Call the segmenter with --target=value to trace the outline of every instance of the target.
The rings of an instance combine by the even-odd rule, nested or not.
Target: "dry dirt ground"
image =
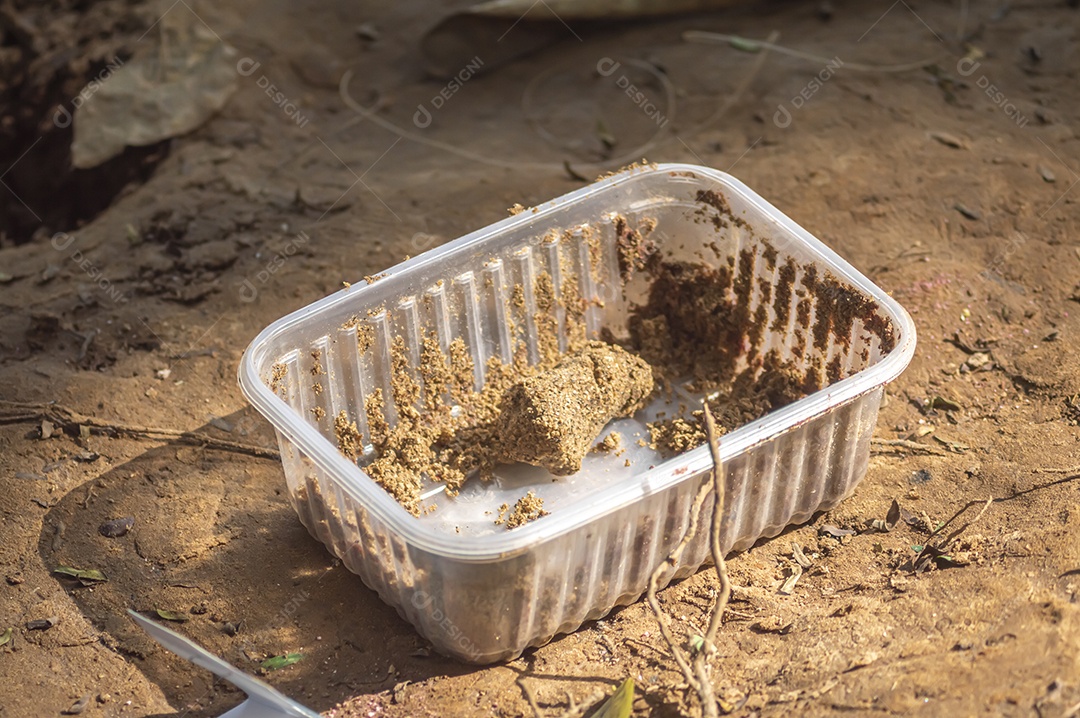
[[[420,129],[411,120],[446,84],[424,76],[417,39],[450,5],[323,0],[149,3],[135,0],[16,2],[0,3],[1,96],[0,279],[0,631],[15,629],[0,650],[0,717],[52,716],[88,695],[85,716],[219,715],[242,695],[158,647],[123,614],[126,609],[181,611],[191,619],[174,627],[249,672],[268,656],[300,651],[306,658],[265,678],[316,710],[337,716],[533,715],[519,681],[534,692],[541,716],[552,716],[633,676],[638,686],[634,715],[675,715],[686,707],[679,676],[646,606],[635,603],[506,665],[478,668],[433,655],[414,631],[305,532],[285,500],[282,469],[277,461],[168,438],[78,432],[84,418],[42,427],[40,404],[55,402],[99,423],[203,432],[221,440],[274,448],[274,434],[243,400],[234,378],[242,349],[264,325],[342,286],[502,217],[513,203],[534,204],[583,185],[560,166],[565,159],[592,178],[603,135],[615,135],[614,155],[633,151],[657,129],[647,106],[670,120],[648,160],[703,163],[735,174],[891,292],[915,317],[921,343],[910,369],[889,389],[877,431],[880,443],[862,485],[841,507],[730,559],[735,591],[713,668],[722,707],[735,715],[1077,715],[1080,701],[1080,483],[1073,473],[1041,473],[1080,465],[1080,135],[1076,2],[893,2],[769,3],[706,15],[598,27],[570,20],[559,45],[469,79]],[[164,13],[193,13],[258,66],[216,117],[186,137],[127,154],[103,173],[71,173],[65,153],[71,134],[51,119],[113,55],[128,58],[156,39],[154,21]],[[995,499],[957,541],[954,565],[916,574],[904,567],[935,525],[968,503]],[[489,157],[542,166],[492,167],[358,121],[339,96],[338,78],[352,68],[352,95],[415,134]],[[689,632],[702,625],[717,582],[710,568],[661,592],[661,603]],[[778,40],[822,59],[759,55],[679,40],[688,28]],[[620,59],[652,104],[643,106],[593,69],[604,58]],[[660,66],[676,90],[677,108],[666,107],[661,87],[627,57]],[[791,571],[793,541],[814,561],[788,596],[779,590]],[[100,569],[109,580],[89,587],[51,572],[60,565]],[[931,58],[936,71],[861,72],[858,63],[908,63]],[[867,530],[895,501],[913,516],[886,534]],[[99,534],[102,521],[134,516],[134,529],[118,539]],[[259,86],[272,83],[299,110],[303,127]],[[29,631],[27,622],[52,617],[54,627]],[[292,242],[296,252],[278,267],[274,258]],[[527,117],[521,99],[528,87],[535,100]],[[836,539],[824,525],[858,532]],[[726,102],[722,118],[702,126]]]

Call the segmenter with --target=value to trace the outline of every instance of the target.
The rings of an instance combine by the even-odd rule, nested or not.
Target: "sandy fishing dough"
[[[585,455],[592,447],[606,424],[613,419],[630,415],[642,407],[653,388],[653,372],[651,366],[641,358],[619,347],[598,341],[590,341],[583,348],[567,357],[547,371],[514,384],[503,394],[497,434],[503,442],[503,458],[507,461],[518,461],[546,468],[553,474],[563,476],[577,472]]]

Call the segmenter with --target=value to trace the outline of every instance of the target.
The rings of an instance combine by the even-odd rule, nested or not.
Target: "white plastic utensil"
[[[249,696],[247,700],[225,713],[219,718],[320,718],[319,714],[290,699],[262,681],[241,671],[183,636],[129,609],[128,614],[156,641],[171,652],[231,683]]]

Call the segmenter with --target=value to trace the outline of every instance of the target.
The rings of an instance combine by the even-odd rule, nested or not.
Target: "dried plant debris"
[[[893,499],[885,519],[871,519],[867,523],[871,530],[884,533],[889,532],[894,528],[901,519],[902,515],[901,507],[897,501]]]
[[[53,573],[64,575],[77,579],[84,585],[90,585],[107,581],[107,576],[99,570],[95,569],[80,569],[67,566],[59,566],[53,570]]]
[[[978,522],[994,502],[992,498],[985,501],[971,501],[935,529],[924,544],[911,546],[916,555],[900,567],[916,574],[935,568],[947,568],[967,565],[978,559],[978,551],[982,538],[977,536],[969,537],[959,540],[969,527]],[[943,531],[969,509],[979,505],[983,506],[976,516],[942,538]]]
[[[518,500],[504,523],[507,529],[514,529],[549,514],[543,508],[544,500],[536,495],[531,490]]]
[[[69,707],[61,712],[62,715],[81,715],[89,705],[91,700],[91,694],[85,694]]]
[[[25,625],[27,631],[42,630],[42,631],[47,630],[58,624],[60,620],[59,615],[46,618],[28,621]]]
[[[498,433],[504,443],[499,456],[504,460],[521,462],[544,467],[557,476],[571,475],[580,469],[581,461],[605,425],[613,419],[630,415],[639,409],[653,390],[652,368],[640,358],[619,347],[592,340],[578,352],[568,356],[550,370],[519,382],[509,388],[501,400]]]

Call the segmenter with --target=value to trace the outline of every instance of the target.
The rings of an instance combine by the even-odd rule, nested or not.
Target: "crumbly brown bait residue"
[[[391,342],[391,393],[399,414],[411,415],[417,412],[417,403],[420,397],[420,387],[412,374],[408,347],[403,336],[397,335]]]
[[[750,229],[750,225],[742,218],[734,215],[726,199],[720,194],[713,190],[699,190],[696,195],[695,200],[712,207],[718,212],[714,217],[714,225],[718,231],[726,227],[727,223],[724,218],[736,226],[746,229]]]
[[[773,310],[775,317],[770,329],[777,332],[786,330],[790,318],[792,293],[797,274],[794,261],[789,257],[780,267],[778,274],[778,279],[775,285],[773,295]]]
[[[656,243],[647,237],[656,226],[655,220],[645,220],[636,228],[631,227],[629,221],[621,215],[617,215],[614,219],[614,226],[616,237],[616,250],[620,276],[624,284],[630,281],[634,274],[648,268],[653,258],[658,256]]]
[[[355,327],[357,335],[357,350],[359,355],[363,356],[372,347],[374,340],[374,330],[370,323],[365,322],[358,316],[355,315],[341,325],[340,329],[344,331]]]
[[[532,490],[516,502],[512,511],[505,521],[506,529],[511,530],[550,514],[543,509],[544,499],[536,496]]]
[[[673,418],[651,422],[647,425],[650,433],[650,446],[666,457],[680,454],[704,443],[706,438],[702,425],[698,417],[688,420],[682,417]]]
[[[335,417],[334,424],[335,435],[337,439],[339,451],[348,458],[354,460],[363,452],[363,439],[355,421],[350,420],[347,413],[343,410]]]
[[[622,437],[617,431],[611,431],[602,440],[593,447],[593,450],[599,453],[610,453],[615,452],[621,448],[622,444]]]
[[[312,390],[315,395],[322,395],[323,391],[323,386],[321,382],[314,382],[312,385]]]
[[[632,347],[663,376],[672,380],[688,376],[698,379],[723,380],[731,378],[745,339],[745,326],[737,321],[736,306],[731,295],[732,275],[729,266],[711,267],[700,263],[670,262],[661,265],[654,275],[647,303],[632,310],[629,323]]]
[[[357,351],[361,356],[367,353],[371,348],[374,342],[374,331],[372,326],[365,322],[357,323]]]
[[[271,375],[269,387],[273,393],[280,393],[283,397],[285,393],[283,383],[288,370],[288,365],[281,363],[274,363],[271,368]]]
[[[325,416],[325,410],[320,406],[316,406],[310,410],[316,421],[321,421]]]
[[[715,418],[719,434],[723,435],[793,402],[809,393],[804,385],[806,378],[790,363],[781,361],[775,352],[770,352],[763,363],[763,368],[757,377],[749,369],[735,378],[726,389],[715,392],[709,400],[709,407]],[[703,418],[703,410],[690,411],[689,416],[680,415],[648,424],[652,448],[660,452],[665,458],[683,453],[704,444],[706,440]]]
[[[573,347],[582,345],[587,339],[587,331],[585,319],[587,302],[582,295],[577,277],[572,275],[563,280],[560,302],[565,310],[566,332],[569,346]]]
[[[621,348],[593,340],[579,351],[564,358],[555,367],[513,385],[504,395],[498,422],[498,431],[502,444],[500,455],[505,459],[541,466],[557,476],[571,475],[581,469],[581,461],[604,426],[614,418],[631,415],[644,405],[653,388],[652,369],[645,361]]]
[[[539,272],[535,280],[534,287],[534,297],[537,310],[534,316],[542,362],[547,363],[557,361],[560,354],[557,318],[554,313],[556,302],[555,289],[552,277],[548,272]]]
[[[608,171],[597,176],[596,181],[598,182],[612,177],[625,172],[631,172],[647,168],[657,169],[658,165],[654,162],[650,162],[643,157],[640,161],[635,161],[616,170]]]
[[[447,363],[447,359],[435,334],[431,333],[424,339],[421,354],[421,366],[420,370],[424,388],[424,401],[426,409],[433,412],[439,411],[446,405],[445,398],[449,390],[451,381],[451,370]]]
[[[464,401],[474,391],[474,362],[463,339],[459,337],[453,340],[449,345],[450,361],[450,379],[455,395],[459,401]]]
[[[864,297],[829,274],[782,256],[766,240],[745,244],[735,255],[719,254],[717,264],[667,261],[649,236],[656,222],[615,217],[615,257],[605,256],[600,232],[579,228],[546,238],[556,243],[557,268],[538,270],[528,284],[514,283],[507,292],[485,280],[485,288],[504,304],[511,340],[511,361],[492,356],[483,368],[483,386],[477,391],[474,355],[461,337],[443,346],[434,335],[423,335],[421,346],[409,347],[401,335],[391,340],[389,391],[375,390],[365,397],[365,414],[375,457],[363,468],[415,516],[432,510],[418,499],[428,481],[444,483],[451,497],[471,473],[487,481],[498,463],[521,461],[541,466],[560,476],[576,472],[587,450],[619,452],[621,440],[613,432],[597,444],[598,435],[611,419],[637,411],[656,388],[671,393],[675,381],[688,381],[686,389],[710,396],[710,406],[723,431],[731,431],[842,377],[845,356],[826,363],[823,352],[805,352],[810,341],[819,346],[823,338],[846,346],[856,321],[879,338],[883,352],[895,344],[894,330]],[[603,332],[606,342],[586,341],[583,282],[599,282],[607,276],[605,260],[617,262],[621,281],[648,279],[647,301],[630,309],[628,341]],[[705,442],[699,407],[684,407],[649,425],[652,446],[666,455],[684,452]],[[334,426],[342,451],[360,456],[363,445],[353,422],[341,416]],[[732,216],[724,197],[706,191],[697,195],[706,212],[724,212],[725,225],[746,223]],[[795,315],[787,353],[764,350],[767,331],[788,331],[793,304]],[[356,324],[360,353],[370,350],[374,330],[367,321]],[[522,523],[544,514],[538,496],[522,506]],[[505,505],[496,522],[519,525]],[[530,364],[528,350],[533,330],[538,351]],[[382,320],[382,308],[368,313]]]
[[[322,353],[322,349],[315,349],[311,351],[311,355],[313,362],[311,370],[311,375],[316,376],[325,373],[321,363]]]
[[[603,246],[600,235],[590,226],[585,226],[581,228],[583,238],[587,246],[587,253],[589,265],[589,274],[594,286],[600,286],[603,282],[604,258],[604,253]]]
[[[390,428],[385,416],[385,398],[381,388],[376,388],[365,398],[364,407],[372,443],[378,446],[384,444],[389,436]]]

